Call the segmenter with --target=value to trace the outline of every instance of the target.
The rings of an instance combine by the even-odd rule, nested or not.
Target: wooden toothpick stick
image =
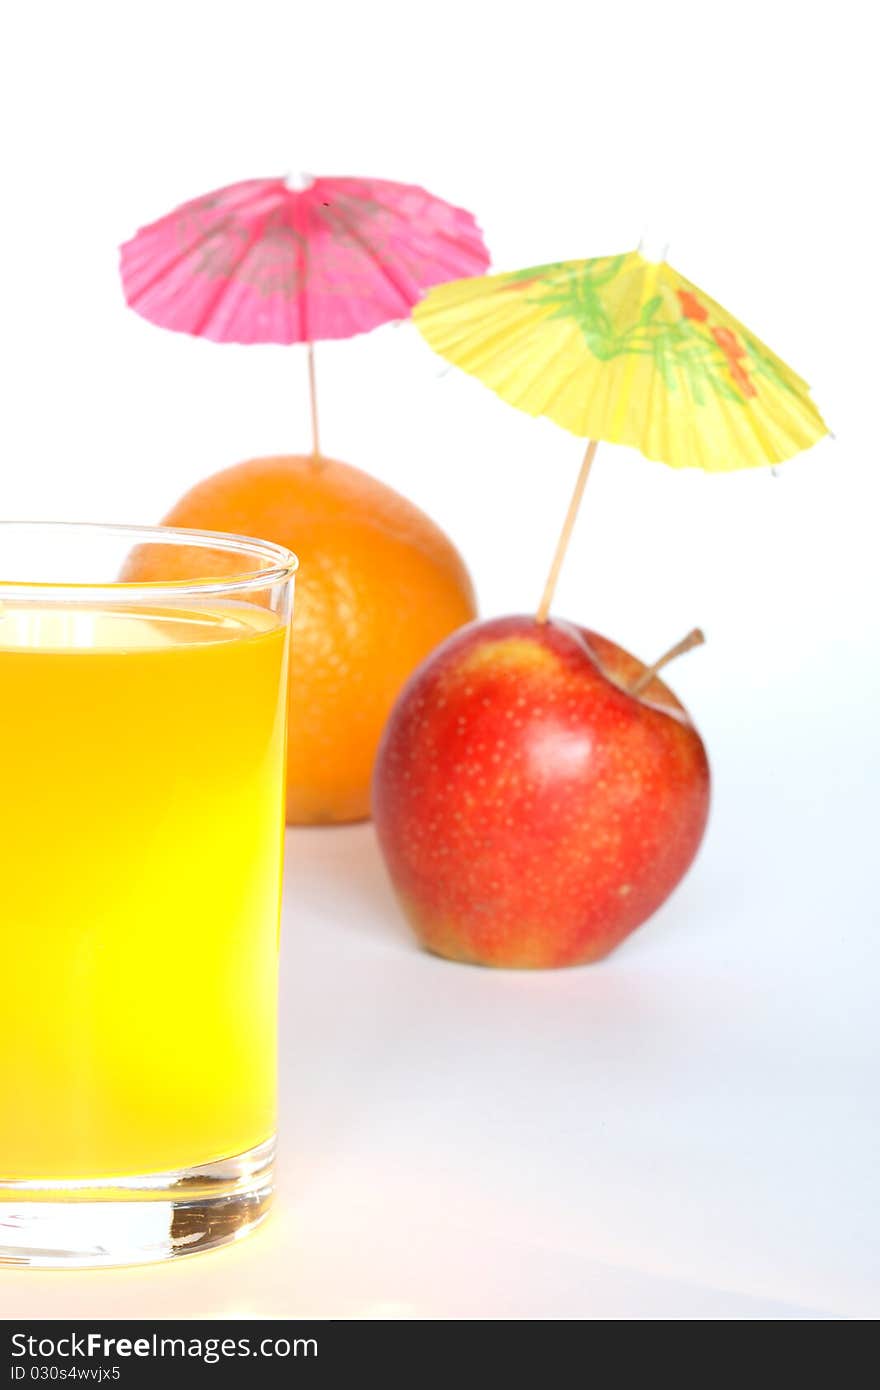
[[[314,344],[310,340],[307,346],[312,437],[312,456],[316,461],[320,456],[320,446],[317,399]]]
[[[547,621],[557,582],[571,536],[589,473],[598,445],[598,440],[590,440],[586,449],[550,570],[536,615],[536,622],[544,625]]]
[[[705,642],[705,637],[701,629],[695,628],[688,633],[683,639],[670,648],[652,665],[644,670],[629,687],[629,693],[636,696],[645,689],[658,672],[676,657]]]

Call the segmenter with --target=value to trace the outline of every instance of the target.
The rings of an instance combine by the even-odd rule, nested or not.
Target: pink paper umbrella
[[[162,327],[225,343],[308,343],[314,454],[319,452],[312,343],[316,340],[349,337],[406,316],[428,288],[446,281],[483,273],[490,260],[474,217],[415,186],[374,179],[317,177],[300,187],[278,178],[247,180],[191,200],[140,231],[121,248],[120,267],[126,302],[143,317]]]

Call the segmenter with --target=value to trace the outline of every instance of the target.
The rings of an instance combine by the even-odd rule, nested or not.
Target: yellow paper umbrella
[[[589,442],[538,618],[544,620],[598,440],[628,445],[670,466],[722,471],[778,463],[809,447],[828,432],[803,380],[729,313],[666,263],[656,263],[633,251],[624,255],[550,264],[515,272],[454,281],[430,291],[414,311],[414,321],[428,343],[448,360],[479,378],[509,403],[535,416],[544,415]]]

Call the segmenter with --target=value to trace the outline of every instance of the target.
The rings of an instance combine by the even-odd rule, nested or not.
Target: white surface
[[[370,828],[294,836],[287,897],[285,1131],[281,1204],[271,1227],[240,1249],[153,1272],[0,1276],[0,1310],[8,1316],[270,1314],[812,1317],[877,1312],[877,901],[875,875],[878,761],[876,341],[874,53],[862,4],[794,8],[742,0],[725,24],[703,3],[585,7],[547,0],[531,13],[450,0],[417,38],[409,6],[251,4],[121,5],[7,6],[0,35],[0,113],[7,140],[0,203],[3,299],[0,507],[2,514],[151,522],[196,478],[246,455],[302,447],[308,440],[304,360],[295,350],[220,347],[160,332],[123,310],[116,278],[116,243],[185,197],[240,177],[302,168],[413,179],[478,212],[499,269],[671,240],[670,260],[740,316],[808,378],[837,437],[771,475],[679,476],[623,450],[601,449],[556,608],[650,657],[699,622],[710,645],[682,662],[673,679],[705,735],[715,771],[715,807],[705,850],[681,891],[649,926],[603,966],[559,975],[508,976],[455,967],[418,955],[403,932],[375,858]],[[451,531],[472,567],[486,615],[536,603],[578,461],[578,443],[545,422],[531,422],[440,363],[407,325],[317,351],[325,447],[405,490]]]
[[[553,973],[494,972],[453,965],[418,952],[399,919],[368,827],[290,833],[283,998],[283,1127],[278,1208],[267,1226],[238,1247],[159,1268],[77,1274],[0,1271],[0,1306],[5,1317],[268,1317],[815,1318],[877,1315],[877,1297],[875,997],[876,966],[858,943],[864,921],[857,878],[834,904],[825,879],[804,875],[801,852],[774,848],[774,807],[733,796],[692,876],[661,913],[603,965]],[[843,877],[850,849],[843,830],[831,836],[827,858]],[[725,833],[739,842],[751,870],[740,874],[725,851]]]

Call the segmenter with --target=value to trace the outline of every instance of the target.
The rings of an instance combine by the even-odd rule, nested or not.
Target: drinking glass
[[[0,1264],[71,1266],[138,1263],[204,1250],[238,1237],[262,1219],[271,1203],[276,1101],[277,966],[283,836],[287,658],[295,557],[279,546],[243,537],[161,528],[0,521]]]

